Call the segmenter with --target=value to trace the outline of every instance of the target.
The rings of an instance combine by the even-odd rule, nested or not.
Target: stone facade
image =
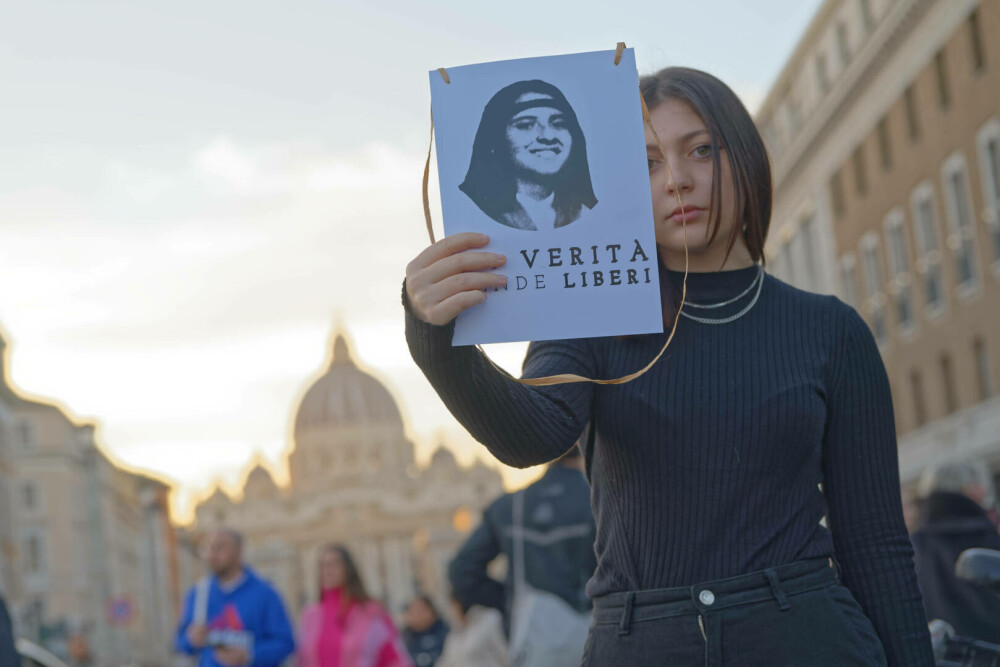
[[[878,339],[893,390],[903,482],[912,483],[926,465],[950,456],[979,456],[1000,469],[1000,307],[1000,87],[1000,2],[974,0],[828,0],[822,6],[756,117],[771,150],[775,176],[775,215],[767,253],[776,273],[802,287],[835,293],[860,311]]]
[[[325,544],[345,544],[354,555],[369,593],[397,612],[419,588],[442,602],[447,599],[446,565],[487,504],[503,492],[500,475],[481,463],[462,469],[448,450],[441,446],[424,469],[414,463],[414,446],[406,437],[400,409],[384,384],[357,366],[344,335],[336,335],[329,367],[306,389],[291,421],[294,443],[288,456],[290,483],[287,488],[279,488],[263,464],[252,468],[237,500],[218,489],[196,508],[197,533],[225,524],[246,536],[246,561],[279,588],[294,616],[308,603],[316,599],[318,554]]]
[[[71,662],[88,657],[96,664],[114,664],[137,660],[154,663],[169,660],[169,644],[162,639],[171,632],[176,610],[170,595],[170,541],[172,537],[168,505],[169,488],[158,480],[119,468],[104,454],[95,441],[95,426],[72,419],[65,410],[47,401],[28,399],[12,388],[4,371],[5,358],[0,340],[0,453],[5,459],[0,475],[0,490],[8,500],[1,510],[12,519],[0,525],[2,585],[12,607],[18,634],[32,638]]]

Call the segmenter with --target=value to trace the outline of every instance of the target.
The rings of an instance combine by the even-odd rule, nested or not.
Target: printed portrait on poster
[[[483,212],[498,223],[517,229],[534,231],[562,227],[578,221],[582,211],[593,209],[597,202],[588,166],[585,134],[570,103],[557,87],[547,82],[537,79],[512,83],[499,90],[488,102],[483,112],[474,141],[468,172],[459,187]]]
[[[430,76],[440,195],[445,235],[469,231],[487,234],[491,240],[485,250],[505,255],[507,262],[496,270],[508,277],[507,287],[488,291],[486,301],[465,311],[456,320],[453,345],[635,334],[662,332],[658,267],[643,125],[634,52],[627,48],[616,65],[614,50],[496,62],[447,68],[447,80],[435,69]]]

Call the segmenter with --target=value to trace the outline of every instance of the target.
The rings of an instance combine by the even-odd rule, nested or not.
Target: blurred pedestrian
[[[479,605],[496,608],[506,614],[505,627],[511,637],[511,653],[517,664],[526,664],[523,644],[532,643],[537,654],[548,644],[559,643],[551,649],[557,655],[545,658],[542,664],[553,667],[565,664],[579,665],[590,621],[591,602],[586,594],[586,586],[596,567],[594,544],[596,529],[590,502],[590,490],[583,473],[583,458],[579,447],[574,446],[566,455],[549,465],[543,477],[519,493],[502,495],[486,509],[480,524],[463,545],[450,564],[449,577],[456,597],[466,606]],[[500,555],[505,555],[509,565],[504,583],[494,580],[488,573],[488,565]]]
[[[15,667],[20,664],[15,645],[11,618],[4,599],[0,596],[0,666],[7,667],[5,666]]]
[[[916,568],[928,620],[941,619],[953,626],[957,634],[1000,644],[1000,601],[995,594],[973,583],[958,579],[955,575],[955,564],[962,551],[971,548],[1000,549],[1000,535],[985,511],[995,503],[994,485],[988,466],[981,461],[953,460],[930,467],[924,473],[918,485],[921,511],[916,532],[912,535]]]
[[[405,626],[402,632],[403,641],[416,667],[433,667],[441,655],[449,629],[448,625],[442,620],[432,600],[426,594],[419,594],[408,604],[404,613]]]
[[[444,650],[436,667],[509,667],[507,644],[504,634],[502,616],[498,609],[477,605],[469,605],[464,603],[453,593],[451,597],[451,609],[454,625],[446,640]]]
[[[299,667],[412,667],[412,663],[388,613],[368,595],[353,557],[345,546],[330,545],[321,550],[319,566],[319,601],[303,610],[300,626]]]
[[[242,560],[243,536],[234,530],[219,528],[207,538],[207,564],[212,574],[202,579],[188,592],[175,640],[176,650],[198,656],[199,667],[276,667],[294,652],[293,632],[282,600],[272,585],[260,578]]]

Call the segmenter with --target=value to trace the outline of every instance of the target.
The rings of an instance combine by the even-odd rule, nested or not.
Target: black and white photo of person
[[[550,83],[537,79],[513,83],[499,90],[486,105],[475,137],[469,169],[459,188],[487,215],[497,222],[513,228],[533,231],[563,227],[578,220],[584,207],[591,210],[597,203],[588,166],[585,138],[575,112],[561,91]]]

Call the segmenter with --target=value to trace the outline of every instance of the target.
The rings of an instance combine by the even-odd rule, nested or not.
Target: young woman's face
[[[323,590],[337,588],[343,586],[346,582],[346,569],[342,556],[336,551],[331,550],[323,553],[320,562],[320,585]]]
[[[572,146],[572,138],[565,115],[561,110],[543,106],[526,109],[510,118],[506,130],[506,136],[511,155],[515,163],[522,169],[544,175],[556,174],[565,164]],[[518,99],[519,102],[546,98],[539,94],[527,94]]]
[[[716,259],[719,264],[708,270],[717,270],[722,266],[732,229],[736,224],[731,169],[724,148],[720,146],[721,214],[718,233],[710,243],[714,172],[710,135],[704,122],[688,103],[676,100],[668,100],[653,108],[650,113],[652,123],[667,155],[662,155],[653,134],[646,127],[646,139],[656,240],[671,269],[683,270],[685,238],[692,261],[709,268]],[[740,255],[745,248],[741,234],[733,251]],[[663,159],[668,160],[674,176],[673,181]],[[682,214],[678,201],[678,193],[684,209]]]

